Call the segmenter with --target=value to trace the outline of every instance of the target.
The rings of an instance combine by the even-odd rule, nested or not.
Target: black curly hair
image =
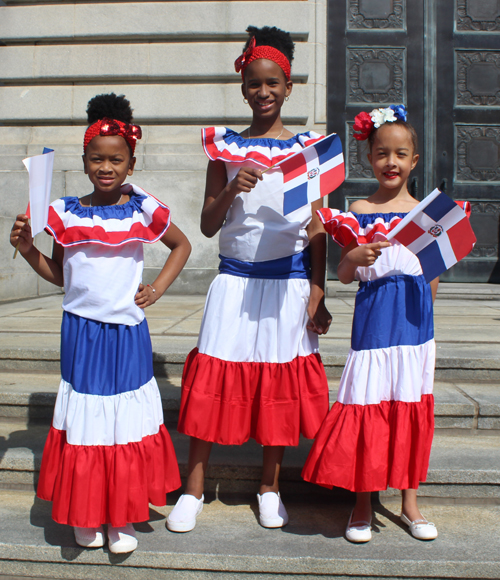
[[[114,93],[109,94],[101,94],[94,97],[89,101],[86,111],[89,125],[91,125],[97,121],[106,118],[115,119],[130,124],[133,118],[133,111],[131,108],[130,103],[123,94],[118,96]]]
[[[243,52],[247,49],[252,37],[255,37],[256,42],[256,46],[260,46],[264,45],[276,48],[286,56],[291,64],[294,57],[295,44],[292,40],[290,33],[282,30],[276,27],[265,26],[261,28],[250,26],[245,30],[250,35],[244,47]]]

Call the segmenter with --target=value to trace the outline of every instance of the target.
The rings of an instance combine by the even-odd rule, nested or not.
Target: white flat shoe
[[[369,521],[360,520],[358,521],[352,522],[353,509],[351,513],[346,529],[345,534],[346,539],[354,543],[364,543],[368,542],[372,539],[371,524],[371,516]]]
[[[435,524],[424,519],[420,519],[412,521],[410,521],[408,517],[403,514],[401,514],[400,518],[402,522],[406,524],[410,529],[412,536],[420,540],[432,540],[438,537],[438,533]]]
[[[266,528],[279,528],[285,526],[288,522],[288,515],[280,496],[279,492],[267,492],[261,495],[257,494],[259,509],[259,521],[262,526]]]
[[[128,553],[133,551],[137,548],[138,542],[136,536],[135,530],[132,524],[128,523],[126,526],[118,527],[114,527],[108,524],[108,543],[110,551],[115,554]]]
[[[77,544],[83,547],[90,548],[98,548],[104,546],[105,540],[104,530],[102,526],[96,528],[88,528],[74,527],[75,540]]]
[[[204,496],[202,495],[201,499],[197,499],[194,495],[182,494],[167,518],[167,527],[170,531],[177,532],[188,532],[195,528],[197,516],[202,512],[203,508]]]

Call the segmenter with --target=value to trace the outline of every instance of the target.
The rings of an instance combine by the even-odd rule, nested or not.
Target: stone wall
[[[311,129],[324,133],[326,125],[326,0],[237,1],[89,2],[19,2],[13,0],[0,3],[0,187],[1,195],[0,222],[2,271],[0,278],[0,301],[52,293],[55,287],[39,279],[20,256],[14,261],[8,239],[13,217],[25,209],[28,197],[28,175],[21,162],[24,157],[41,153],[45,145],[56,152],[52,194],[53,199],[66,195],[83,195],[90,192],[90,183],[83,173],[81,157],[86,104],[94,94],[113,91],[129,98],[135,111],[135,121],[142,125],[144,136],[137,148],[137,165],[132,181],[169,204],[175,223],[187,234],[193,245],[192,256],[172,291],[187,293],[205,292],[217,269],[217,239],[208,240],[199,232],[199,216],[203,200],[206,160],[200,144],[200,127],[216,124],[226,125],[240,131],[250,123],[250,109],[242,101],[239,76],[234,72],[233,61],[241,52],[247,25],[275,25],[291,32],[297,45],[292,77],[295,84],[291,98],[283,107],[284,122],[293,132]],[[163,244],[146,247],[145,282],[152,280],[167,256]],[[51,240],[43,233],[36,238],[37,247],[50,254]]]

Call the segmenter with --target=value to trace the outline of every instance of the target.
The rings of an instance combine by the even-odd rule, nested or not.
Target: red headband
[[[256,46],[256,42],[255,37],[252,37],[248,47],[242,55],[235,60],[235,69],[237,73],[241,71],[242,77],[244,80],[244,71],[249,64],[255,60],[260,59],[268,59],[278,64],[284,73],[287,81],[290,81],[291,67],[289,60],[282,52],[275,48],[267,45]]]
[[[136,125],[127,124],[119,120],[107,118],[104,118],[89,126],[85,133],[83,147],[85,152],[88,145],[93,138],[97,136],[114,136],[118,135],[123,137],[127,142],[131,148],[133,156],[135,151],[136,141],[142,138],[142,131],[140,126]]]

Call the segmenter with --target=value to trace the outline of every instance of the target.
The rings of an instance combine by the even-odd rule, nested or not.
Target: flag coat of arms
[[[430,282],[470,253],[474,246],[476,240],[467,215],[463,208],[445,194],[436,189],[417,206],[387,235],[387,239],[395,239],[405,246],[418,257],[426,281]]]
[[[341,141],[337,134],[332,134],[309,146],[297,153],[288,157],[278,164],[283,173],[284,187],[284,200],[283,213],[286,215],[334,191],[345,180],[344,161]]]

